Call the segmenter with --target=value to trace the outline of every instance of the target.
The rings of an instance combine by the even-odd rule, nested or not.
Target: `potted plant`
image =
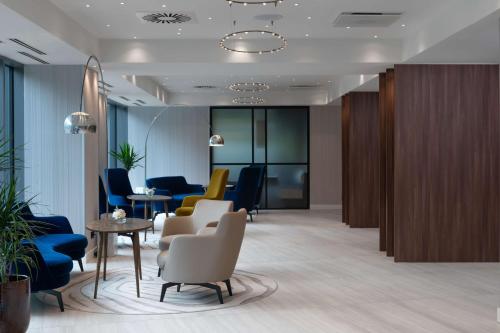
[[[119,151],[110,151],[111,156],[115,158],[122,163],[125,169],[129,171],[139,166],[139,162],[144,159],[144,156],[141,156],[137,153],[135,151],[133,146],[127,143],[123,143],[120,147]]]
[[[0,172],[1,176],[0,189],[0,332],[25,332],[29,326],[30,316],[30,277],[17,274],[19,266],[24,266],[28,271],[35,267],[36,263],[32,254],[33,249],[27,245],[34,237],[33,231],[23,217],[23,212],[29,203],[19,201],[22,191],[17,191],[17,182],[12,172],[16,167],[17,160],[12,158],[16,152],[9,148],[9,141],[0,138]]]

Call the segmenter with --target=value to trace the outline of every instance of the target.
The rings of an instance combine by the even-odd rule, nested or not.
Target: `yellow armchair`
[[[185,197],[183,201],[182,206],[176,209],[176,216],[188,216],[192,215],[195,206],[198,201],[203,199],[212,200],[223,200],[229,174],[229,169],[215,169],[212,174],[211,179],[206,192],[204,195],[199,195],[189,196]]]

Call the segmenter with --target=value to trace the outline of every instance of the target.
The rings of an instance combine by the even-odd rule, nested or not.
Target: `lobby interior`
[[[247,0],[0,0],[0,181],[0,328],[1,332],[275,332],[500,332],[500,4],[498,0]],[[4,189],[15,188],[15,204],[7,201]],[[26,275],[25,286],[8,279]],[[14,221],[19,234],[14,238],[8,226]],[[18,289],[25,288],[23,297],[12,296]]]

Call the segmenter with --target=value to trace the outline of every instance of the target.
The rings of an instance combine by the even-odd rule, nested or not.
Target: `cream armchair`
[[[192,215],[188,216],[170,217],[165,220],[159,245],[160,250],[164,251],[168,250],[173,239],[174,239],[180,235],[191,235],[201,233],[214,233],[216,229],[210,227],[216,227],[218,222],[224,214],[233,210],[233,203],[230,201],[201,200],[196,203],[194,211]],[[161,265],[158,272],[158,276],[160,276],[162,267]]]
[[[181,284],[192,285],[198,285],[212,289],[216,291],[221,304],[223,304],[222,292],[220,286],[212,282],[224,281],[231,297],[232,293],[230,280],[237,262],[245,230],[247,213],[244,208],[235,213],[227,213],[222,216],[214,234],[184,235],[174,238],[168,251],[164,251],[158,255],[158,263],[163,269],[160,277],[167,282],[163,284],[160,301],[163,302],[168,287],[177,286],[179,292]]]

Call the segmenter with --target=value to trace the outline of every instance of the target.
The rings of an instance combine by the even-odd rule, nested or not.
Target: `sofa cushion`
[[[58,276],[67,274],[72,271],[73,267],[73,262],[72,258],[65,254],[55,251],[52,245],[48,243],[40,241],[39,242],[38,238],[34,241],[40,253],[52,276]]]
[[[69,255],[75,252],[79,252],[87,247],[88,243],[87,239],[84,235],[76,234],[47,234],[35,238],[35,243],[37,246],[47,244],[53,247],[56,252],[60,252],[64,254]]]

